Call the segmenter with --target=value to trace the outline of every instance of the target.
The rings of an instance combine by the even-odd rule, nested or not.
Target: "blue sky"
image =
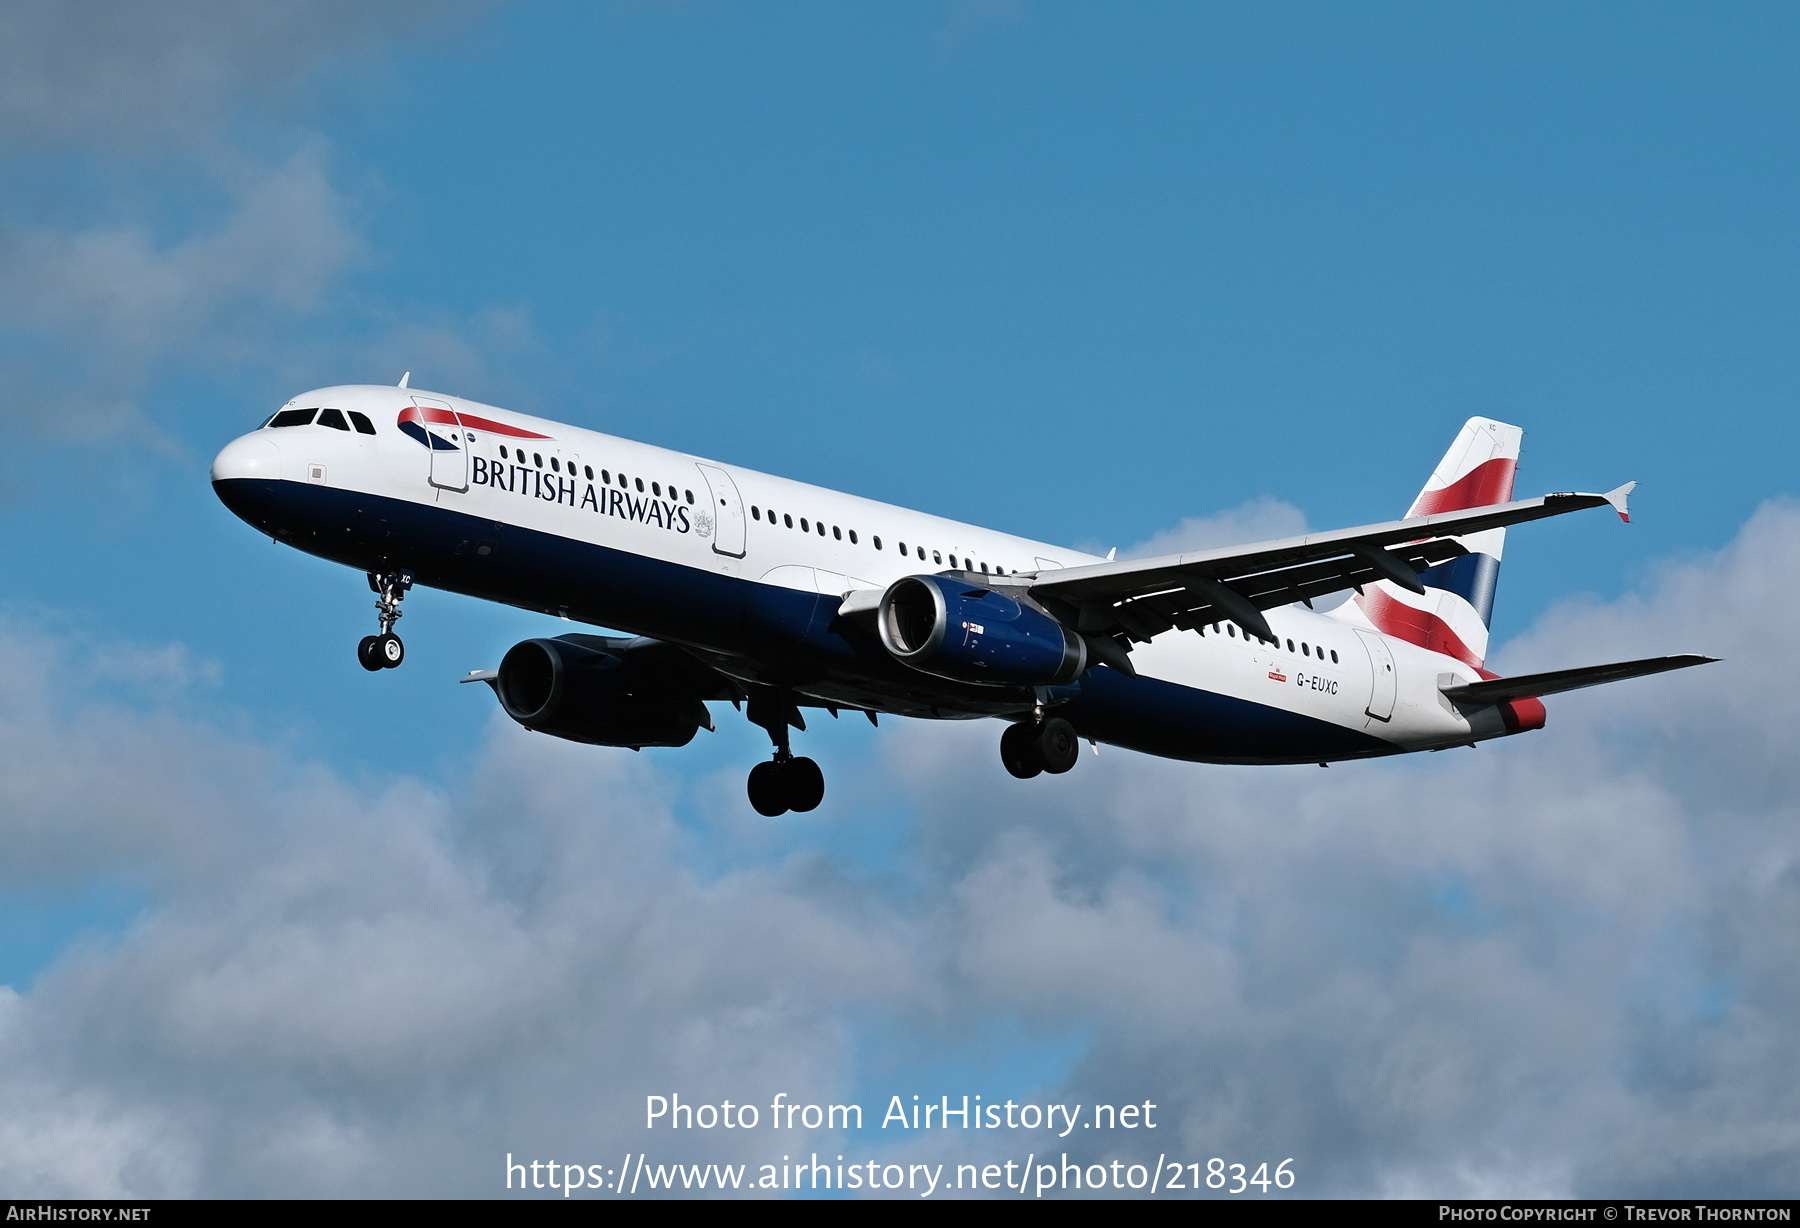
[[[215,227],[248,177],[296,157],[314,160],[346,249],[297,311],[241,287],[256,336],[150,338],[125,389],[165,448],[35,440],[12,458],[14,596],[64,607],[72,556],[107,578],[82,585],[81,609],[121,635],[187,639],[205,621],[208,653],[263,695],[249,708],[350,755],[376,732],[306,681],[367,619],[358,581],[258,546],[209,501],[203,464],[229,435],[305,386],[397,378],[655,441],[1059,541],[1126,546],[1176,522],[1268,495],[1298,506],[1314,526],[1385,520],[1403,507],[1463,417],[1486,413],[1528,428],[1522,489],[1594,488],[1640,479],[1638,528],[1575,521],[1516,535],[1497,619],[1504,637],[1567,592],[1619,593],[1656,557],[1721,545],[1759,500],[1791,488],[1782,437],[1793,394],[1792,164],[1776,155],[1794,114],[1784,69],[1797,32],[1782,9],[1587,9],[1147,5],[1127,17],[1079,6],[550,6],[484,9],[329,58],[279,93],[225,109],[213,146],[134,155],[40,140],[22,151],[18,219],[139,228],[163,252]],[[523,625],[517,616],[419,600],[406,627],[438,677],[483,662]],[[419,731],[434,742],[470,735],[480,716],[450,702]],[[77,334],[58,357],[69,368],[105,365]]]
[[[1464,418],[1481,413],[1526,427],[1521,493],[1641,483],[1630,528],[1594,515],[1526,527],[1510,541],[1494,626],[1518,670],[1617,654],[1559,603],[1587,593],[1590,610],[1675,609],[1670,567],[1714,565],[1762,503],[1794,494],[1796,14],[1781,5],[1062,5],[1035,3],[390,5],[295,1],[252,12],[201,2],[149,14],[98,3],[86,29],[53,4],[20,4],[0,59],[0,280],[0,416],[11,442],[0,470],[1,559],[12,635],[68,666],[46,721],[135,721],[275,766],[260,789],[325,775],[369,799],[414,781],[454,810],[509,746],[486,692],[454,680],[555,623],[423,591],[406,603],[407,667],[370,678],[351,654],[374,620],[363,578],[261,540],[217,505],[204,478],[212,453],[301,389],[399,379],[1054,541],[1124,549],[1178,525],[1272,498],[1318,528],[1389,519],[1402,511]],[[815,818],[757,831],[725,816],[762,738],[735,721],[717,735],[616,771],[650,773],[678,864],[710,884],[817,862],[903,899],[929,900],[975,878],[931,788],[910,783],[895,746],[948,735],[839,726],[807,735],[832,776],[833,801]],[[19,856],[0,866],[0,968],[14,987],[181,904],[184,878],[131,840],[102,856]],[[922,1069],[956,1068],[998,1035],[1058,1080],[1099,1023],[993,1002],[961,1041],[870,1001],[842,1007],[841,1026]],[[1509,916],[1480,877],[1428,865],[1396,891],[1479,941]],[[1723,650],[1678,618],[1645,651]],[[1187,867],[1163,884],[1168,908],[1199,890]],[[1103,812],[1131,793],[1128,770],[1091,801]],[[845,1059],[851,1085],[901,1058]],[[1208,770],[1156,776],[1178,798]],[[1678,950],[1679,980],[1721,982]],[[1729,616],[1788,619],[1786,604]]]

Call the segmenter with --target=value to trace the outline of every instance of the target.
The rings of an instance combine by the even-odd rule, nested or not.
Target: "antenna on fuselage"
[[[398,383],[397,387],[404,389],[409,387],[410,371],[407,371]]]

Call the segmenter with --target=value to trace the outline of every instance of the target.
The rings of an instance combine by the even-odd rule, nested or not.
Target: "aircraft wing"
[[[1086,635],[1144,642],[1173,626],[1188,629],[1227,619],[1268,640],[1274,637],[1261,611],[1385,579],[1420,593],[1419,571],[1468,552],[1454,537],[1605,505],[1629,520],[1626,500],[1635,482],[1603,494],[1565,493],[1366,526],[1208,551],[1090,565],[1039,573],[1027,582],[1030,596]]]
[[[1682,654],[1634,661],[1502,678],[1443,688],[1442,693],[1454,702],[1488,704],[1523,698],[1535,698],[1615,681],[1713,662],[1716,658],[1695,654]]]

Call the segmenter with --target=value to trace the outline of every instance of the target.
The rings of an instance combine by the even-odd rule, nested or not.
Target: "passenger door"
[[[416,396],[411,399],[424,415],[427,436],[431,441],[429,480],[434,487],[464,493],[469,488],[469,465],[466,433],[453,409],[445,402]]]
[[[745,509],[734,482],[728,473],[714,466],[696,463],[711,496],[712,548],[718,554],[740,559],[745,556],[747,530]]]
[[[1383,721],[1391,720],[1396,700],[1397,682],[1395,663],[1392,653],[1384,637],[1377,633],[1357,628],[1356,633],[1369,656],[1372,678],[1372,691],[1366,710],[1368,716]]]

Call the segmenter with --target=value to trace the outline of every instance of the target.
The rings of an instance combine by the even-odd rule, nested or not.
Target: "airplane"
[[[626,634],[570,634],[525,640],[462,681],[488,683],[507,715],[528,729],[586,744],[632,748],[681,746],[715,725],[709,703],[729,701],[770,736],[774,753],[748,773],[748,801],[764,816],[814,810],[825,796],[822,769],[791,749],[807,710],[938,719],[999,718],[1001,763],[1018,779],[1070,771],[1084,739],[1181,761],[1310,765],[1456,747],[1543,728],[1547,695],[1713,661],[1692,653],[1503,678],[1484,669],[1495,585],[1508,526],[1607,505],[1626,521],[1631,482],[1604,494],[1564,493],[1512,500],[1521,428],[1471,417],[1401,520],[1148,559],[1105,558],[443,394],[400,384],[324,387],[295,398],[216,456],[211,483],[227,509],[274,540],[367,573],[380,629],[360,642],[357,657],[371,673],[402,664],[405,648],[394,630],[406,592],[418,583]]]

